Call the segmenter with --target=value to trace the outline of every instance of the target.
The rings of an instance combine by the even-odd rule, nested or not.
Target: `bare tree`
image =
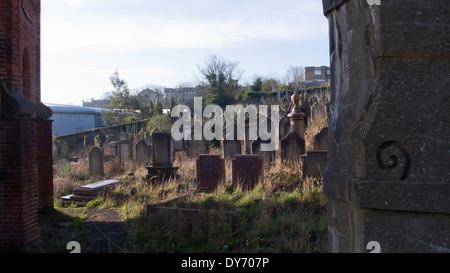
[[[239,67],[239,61],[230,61],[221,59],[216,55],[213,54],[205,58],[205,59],[202,65],[198,65],[198,69],[202,77],[199,81],[204,85],[216,85],[214,84],[223,85],[224,89],[220,91],[222,91],[229,95],[239,87],[239,82],[242,78],[243,72]]]
[[[296,66],[290,65],[287,69],[286,74],[287,72],[287,77],[288,83],[293,82],[294,82],[297,84],[305,79],[305,70],[303,66]]]

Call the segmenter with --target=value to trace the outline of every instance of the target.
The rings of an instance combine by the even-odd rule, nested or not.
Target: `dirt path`
[[[83,252],[88,253],[119,253],[124,252],[127,244],[127,234],[126,225],[120,213],[114,210],[90,208],[86,213],[87,217],[83,224],[83,230],[87,232],[90,239],[85,246]]]

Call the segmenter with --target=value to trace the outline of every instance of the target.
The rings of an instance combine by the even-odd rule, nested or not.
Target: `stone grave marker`
[[[196,160],[197,168],[197,189],[201,191],[210,192],[216,190],[219,184],[225,177],[225,161],[218,155],[200,154],[198,159]]]
[[[290,131],[290,121],[288,117],[286,116],[285,116],[281,118],[279,124],[279,138],[280,140],[286,137],[286,136]]]
[[[149,159],[149,148],[147,144],[144,140],[139,140],[137,144],[135,146],[135,150],[136,162],[141,163],[143,162],[147,162]]]
[[[234,158],[236,154],[242,154],[242,140],[228,140],[224,139],[222,142],[222,150],[224,157],[224,158],[229,159]]]
[[[128,140],[128,135],[125,131],[121,131],[118,136],[119,140],[118,138],[118,141],[128,141],[129,139]]]
[[[69,177],[71,173],[71,162],[68,160],[64,158],[60,159],[55,162],[55,167],[58,174],[59,175],[65,177]]]
[[[131,161],[132,157],[132,144],[130,141],[126,140],[120,140],[118,143],[118,147],[119,157],[121,161]]]
[[[209,154],[209,141],[204,139],[202,140],[187,140],[185,141],[186,145],[186,153],[187,157],[195,158],[199,156],[201,154]]]
[[[300,137],[296,132],[292,132],[288,134],[287,135],[287,136],[280,141],[281,153],[280,152],[281,160],[284,161],[291,161],[300,163],[300,156],[304,154],[305,154],[305,140]]]
[[[275,163],[275,150],[271,151],[262,151],[261,148],[261,144],[264,143],[270,143],[271,140],[261,140],[261,138],[259,136],[256,140],[251,142],[251,154],[256,154],[262,159],[266,162],[271,164],[274,163]]]
[[[241,186],[245,189],[252,189],[259,181],[263,179],[263,160],[258,157],[258,155],[238,155],[232,161],[232,181],[233,187]]]
[[[104,176],[103,156],[103,155],[102,151],[97,147],[93,147],[95,148],[92,148],[88,155],[89,163],[89,172],[91,176],[100,176],[100,177]]]
[[[225,159],[227,159],[234,158],[236,154],[242,154],[242,140],[238,140],[237,137],[237,128],[236,123],[235,121],[234,128],[234,136],[232,141],[231,138],[231,133],[226,135],[224,139],[221,141],[222,151],[223,154]]]
[[[102,195],[104,189],[110,187],[114,186],[121,183],[121,180],[107,180],[103,181],[97,182],[78,187],[73,190],[71,195],[63,196],[59,199],[64,203],[79,202],[88,202],[97,198]]]
[[[178,167],[172,167],[172,153],[173,149],[172,144],[172,137],[170,132],[164,131],[153,131],[152,136],[152,165],[146,167],[149,173],[145,176],[148,182],[153,176],[157,176],[161,179],[175,177]]]
[[[314,140],[314,150],[321,151],[327,151],[328,149],[328,129],[329,128],[325,127],[319,133],[315,135]]]
[[[107,151],[108,155],[110,155],[114,157],[117,157],[119,153],[118,148],[118,141],[112,141],[107,144]]]
[[[326,151],[307,151],[306,162],[306,172],[307,176],[317,177],[321,177],[323,173],[327,168],[328,162],[328,152]]]

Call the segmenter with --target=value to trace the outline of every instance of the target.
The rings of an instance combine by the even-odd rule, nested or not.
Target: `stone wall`
[[[329,252],[368,252],[367,247],[372,240],[380,244],[380,252],[450,252],[450,198],[450,164],[450,144],[449,87],[448,75],[450,60],[450,48],[448,43],[450,2],[446,0],[409,1],[405,0],[383,0],[380,5],[369,6],[366,1],[352,0],[323,0],[324,11],[329,23],[331,74],[331,111],[328,136],[328,168],[324,174],[324,190],[328,197]]]

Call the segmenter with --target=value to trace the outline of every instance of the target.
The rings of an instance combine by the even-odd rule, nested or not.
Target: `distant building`
[[[156,104],[158,100],[158,98],[160,102],[163,98],[163,94],[160,92],[147,88],[137,94],[138,99],[141,106],[143,105],[147,105],[148,104],[150,100],[155,104]]]
[[[172,97],[174,98],[177,104],[182,104],[186,105],[190,107],[193,106],[194,97],[197,96],[203,96],[205,93],[205,87],[199,86],[195,87],[191,87],[169,88],[165,88],[164,91],[164,107],[168,108],[170,106],[170,102]]]
[[[329,86],[329,80],[314,80],[312,81],[302,81],[298,83],[295,82],[289,83],[288,88],[290,90],[298,89],[300,90],[315,87],[325,87]]]
[[[330,80],[330,67],[324,66],[320,66],[322,67],[305,67],[305,81],[325,80]]]
[[[54,120],[53,125],[53,135],[56,136],[76,133],[93,129],[100,127],[104,127],[102,118],[101,113],[103,109],[99,108],[65,105],[51,104],[47,104],[49,108],[51,108],[53,112],[52,120]]]
[[[104,99],[100,100],[96,100],[92,98],[91,101],[83,101],[82,104],[83,107],[87,107],[102,108],[107,108],[109,106],[110,100]]]

